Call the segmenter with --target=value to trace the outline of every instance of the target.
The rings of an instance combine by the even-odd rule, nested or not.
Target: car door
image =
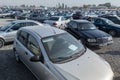
[[[67,26],[68,26],[67,31],[68,32],[75,37],[75,38],[80,39],[80,33],[78,31],[77,23],[73,21],[72,21],[70,22],[69,22]]]
[[[26,31],[21,31],[21,30],[17,32],[17,38],[15,46],[16,44],[16,50],[21,60],[21,61],[25,62],[25,58],[24,57],[26,49],[27,42],[26,44],[27,40],[28,33],[24,32]]]
[[[26,49],[24,54],[22,55],[24,59],[24,61],[27,66],[35,75],[39,80],[58,80],[56,78],[52,73],[44,64],[44,60],[43,56],[41,52],[41,48],[39,47],[39,43],[35,37],[31,35],[28,36],[27,45],[26,44],[27,48],[28,49]],[[35,62],[30,61],[31,57],[36,56],[38,56],[41,55],[41,59],[43,60]]]
[[[96,27],[101,30],[106,31],[106,26],[105,21],[104,21],[101,19],[97,19],[95,22]]]

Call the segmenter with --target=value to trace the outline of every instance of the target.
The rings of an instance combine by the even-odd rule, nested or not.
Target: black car
[[[64,29],[67,31],[71,34],[78,39],[79,39],[84,43],[82,44],[93,46],[103,46],[113,43],[113,41],[112,36],[102,31],[97,29],[94,24],[93,24],[90,22],[86,20],[72,20],[66,25],[68,26]]]
[[[113,36],[119,36],[120,32],[120,25],[114,23],[110,20],[105,18],[97,18],[94,22],[94,23],[99,29],[104,31],[108,33]]]
[[[73,17],[71,18],[76,19],[80,19],[84,16],[80,13],[82,12],[77,12],[71,16]]]
[[[100,17],[106,18],[110,20],[116,24],[120,24],[120,17],[116,15],[117,16],[111,15],[105,15]]]

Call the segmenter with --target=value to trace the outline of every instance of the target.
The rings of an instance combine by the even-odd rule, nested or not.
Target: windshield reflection
[[[78,54],[80,55],[84,53],[82,52],[86,50],[85,49],[83,45],[72,36],[70,34],[66,33],[62,34],[49,37],[42,39],[43,44],[48,55],[51,61],[56,62],[58,62],[66,60],[73,58],[73,55],[74,57],[75,58],[74,54],[75,55],[79,55]]]
[[[94,24],[90,23],[80,23],[78,27],[79,30],[84,30],[93,29],[97,29]]]

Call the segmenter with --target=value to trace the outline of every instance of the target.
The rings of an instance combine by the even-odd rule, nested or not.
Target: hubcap
[[[3,45],[3,42],[4,41],[0,40],[0,49]]]
[[[15,52],[17,51],[14,52],[15,54],[16,61],[19,61],[19,57],[17,53]]]

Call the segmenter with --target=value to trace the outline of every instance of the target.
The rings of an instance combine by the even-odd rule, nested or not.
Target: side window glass
[[[76,29],[77,27],[77,25],[74,21],[72,24],[72,28]]]
[[[97,22],[95,23],[102,24],[103,24],[103,21],[99,19],[95,21]]]
[[[71,22],[68,24],[69,28],[77,28],[77,24],[75,22]]]
[[[28,48],[33,54],[38,55],[40,54],[40,51],[39,46],[37,41],[33,36],[29,36],[28,38],[28,42],[27,46]]]
[[[22,31],[21,31],[19,32],[18,33],[18,39],[25,47],[26,45],[26,43],[28,34],[26,32]]]
[[[22,27],[25,27],[26,25],[26,23],[19,23],[15,25],[10,29],[15,30],[17,30]]]
[[[66,19],[63,17],[62,16],[61,21],[64,21]]]
[[[99,24],[100,22],[100,20],[98,19],[94,22]]]
[[[26,25],[29,26],[33,26],[38,24],[31,22],[27,22]]]

